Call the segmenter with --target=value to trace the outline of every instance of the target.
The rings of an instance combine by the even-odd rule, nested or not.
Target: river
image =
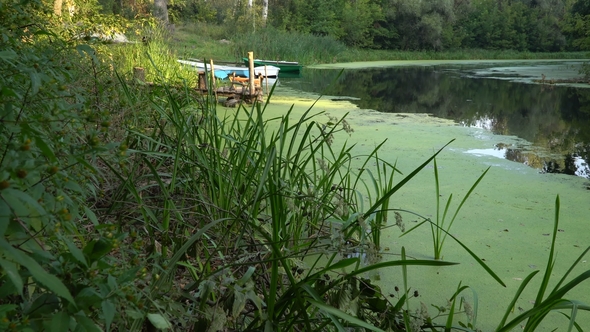
[[[447,62],[401,66],[388,63],[362,65],[352,64],[340,74],[339,65],[306,70],[301,78],[282,80],[267,109],[267,116],[282,115],[293,106],[292,118],[302,113],[315,102],[314,110],[338,117],[345,116],[355,132],[335,138],[335,144],[356,144],[352,152],[362,155],[386,139],[378,156],[394,163],[406,175],[449,141],[454,140],[437,158],[442,204],[453,195],[451,210],[455,208],[483,171],[490,169],[461,210],[449,231],[478,255],[501,277],[506,287],[500,285],[460,246],[448,238],[443,248],[443,259],[462,264],[447,268],[409,267],[409,286],[420,294],[411,300],[415,308],[423,302],[433,317],[437,312],[435,306],[444,306],[459,284],[468,285],[477,294],[478,312],[476,326],[483,331],[493,331],[506,310],[512,310],[510,318],[532,307],[547,262],[555,216],[555,201],[559,194],[560,212],[554,271],[549,287],[554,287],[576,258],[590,245],[590,184],[588,180],[589,89],[532,81],[544,77],[548,81],[575,69],[576,62],[485,62]],[[436,196],[433,167],[430,166],[409,182],[393,199],[393,207],[432,217],[436,216]],[[433,259],[432,235],[429,227],[422,227],[402,237],[399,228],[388,228],[382,237],[384,259],[398,259],[402,246],[411,258]],[[395,295],[395,286],[402,287],[401,269],[386,269],[378,275],[383,289]],[[566,298],[590,303],[590,286],[588,282],[567,294]],[[506,308],[525,278],[536,269],[541,271],[520,296],[513,308]],[[567,319],[554,312],[542,326],[542,331],[567,327]],[[567,280],[589,269],[588,258],[584,256]],[[407,230],[418,221],[411,213],[401,213]],[[580,313],[578,319],[582,327],[590,328],[590,314]],[[465,299],[473,304],[476,300],[470,291],[464,293]]]

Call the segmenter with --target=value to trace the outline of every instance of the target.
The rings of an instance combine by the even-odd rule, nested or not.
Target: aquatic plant
[[[430,222],[433,241],[434,255],[434,259],[442,259],[442,249],[448,233],[450,230],[459,212],[471,194],[489,170],[489,166],[474,183],[456,209],[449,222],[447,218],[450,206],[453,198],[453,194],[450,195],[445,205],[441,217],[441,203],[440,184],[436,159],[433,162],[434,166],[436,204],[436,219],[435,224],[431,223]]]
[[[580,263],[582,259],[590,250],[590,246],[583,251],[551,291],[545,297],[549,284],[550,280],[556,260],[555,255],[555,246],[559,223],[560,200],[558,195],[555,201],[555,215],[553,232],[547,265],[532,308],[525,311],[507,323],[508,316],[513,309],[517,300],[532,279],[540,270],[533,271],[525,278],[514,296],[497,328],[498,332],[510,331],[525,321],[524,331],[535,331],[546,318],[549,313],[553,311],[558,311],[569,320],[568,331],[571,331],[575,327],[578,331],[582,331],[582,327],[576,323],[576,318],[579,310],[590,311],[590,305],[575,300],[571,300],[564,298],[566,294],[590,277],[590,270],[585,271],[566,283],[566,279],[576,266]],[[565,310],[569,310],[570,314],[563,313]]]
[[[451,236],[465,248],[467,247],[454,238],[449,232],[459,212],[471,194],[487,173],[490,168],[488,167],[473,184],[464,197],[449,220],[447,218],[452,200],[453,194],[450,195],[444,206],[444,210],[441,212],[441,203],[440,184],[438,172],[438,166],[435,157],[433,160],[435,184],[436,206],[436,218],[434,222],[430,218],[422,217],[423,221],[406,232],[402,236],[406,235],[413,231],[425,223],[429,223],[431,229],[434,254],[434,259],[442,259],[442,250],[447,236]],[[472,255],[473,257],[477,259],[477,255]]]

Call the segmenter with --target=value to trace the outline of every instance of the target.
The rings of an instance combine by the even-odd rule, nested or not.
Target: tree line
[[[534,52],[579,51],[590,50],[590,0],[265,0],[261,1],[247,0],[153,0],[135,0],[131,1],[115,0],[99,0],[104,12],[124,15],[133,17],[167,4],[169,20],[173,22],[203,22],[235,26],[236,30],[253,30],[270,27],[282,30],[332,37],[352,47],[394,50],[442,50],[474,48],[496,50],[508,49]]]

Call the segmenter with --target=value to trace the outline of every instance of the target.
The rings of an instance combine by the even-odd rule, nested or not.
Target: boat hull
[[[218,65],[214,65],[214,73],[216,77],[220,79],[224,79],[232,75],[243,77],[249,77],[249,69],[246,67],[232,66]],[[253,68],[256,76],[262,75],[271,78],[276,78],[279,74],[280,68],[275,66],[265,66],[260,66]],[[202,62],[186,60],[178,60],[179,63],[197,68],[199,70],[205,70],[206,65]],[[207,70],[209,70],[209,65],[207,65]]]
[[[255,66],[272,66],[280,68],[280,73],[297,73],[301,71],[302,67],[298,62],[280,61],[254,59],[253,61]],[[247,65],[249,64],[248,58],[243,58],[244,63]]]

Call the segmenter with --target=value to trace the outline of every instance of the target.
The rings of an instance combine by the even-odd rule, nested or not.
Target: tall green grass
[[[352,155],[353,145],[332,143],[347,126],[343,117],[323,124],[313,106],[295,118],[292,108],[278,118],[267,118],[265,105],[243,106],[227,112],[217,108],[212,95],[197,96],[186,86],[180,89],[164,85],[154,90],[151,102],[153,127],[131,127],[126,142],[130,156],[124,166],[106,163],[119,179],[112,212],[135,205],[131,216],[141,227],[143,236],[150,241],[148,252],[154,270],[152,280],[143,292],[149,312],[156,312],[168,322],[203,330],[224,326],[239,330],[309,330],[358,328],[375,331],[476,329],[476,316],[470,315],[470,323],[459,328],[458,312],[473,312],[461,295],[468,287],[460,285],[452,296],[449,311],[438,316],[443,322],[425,319],[422,312],[411,313],[407,310],[412,297],[407,272],[403,272],[404,292],[396,301],[391,301],[368,276],[380,269],[395,267],[405,270],[408,265],[443,266],[456,264],[439,260],[415,260],[406,258],[404,247],[399,260],[380,261],[380,231],[388,225],[389,213],[399,211],[389,208],[389,199],[428,165],[435,164],[435,180],[433,192],[437,194],[439,180],[435,160],[441,149],[405,176],[393,165],[379,158],[379,146],[363,156]],[[527,319],[534,329],[550,310],[570,308],[573,323],[578,309],[586,310],[586,306],[576,302],[564,302],[560,297],[588,277],[585,273],[563,287],[555,290],[543,301],[544,305],[507,323],[505,317],[498,329],[507,329]],[[440,253],[446,235],[455,240],[500,284],[505,284],[469,247],[448,233],[456,214],[447,225],[444,221],[449,211],[450,199],[437,222],[431,222],[434,242]],[[139,101],[132,89],[121,79],[129,103]],[[135,318],[131,330],[141,330],[150,316]],[[485,173],[475,182],[457,209],[457,213]],[[549,279],[545,279],[538,298],[542,300]],[[144,112],[133,121],[145,123]],[[477,311],[477,298],[474,294],[474,304]]]
[[[588,58],[587,52],[537,52],[524,52],[509,50],[494,50],[472,49],[456,50],[434,51],[421,51],[382,50],[362,49],[353,49],[349,48],[337,57],[335,62],[375,61],[408,60],[516,60],[539,59],[583,59]]]
[[[174,84],[180,87],[185,80],[191,87],[195,86],[198,79],[197,71],[193,68],[183,66],[176,61],[180,56],[177,50],[173,49],[168,46],[169,41],[172,37],[167,29],[157,27],[150,29],[146,28],[142,30],[144,36],[138,36],[137,39],[129,43],[102,45],[97,45],[100,51],[108,54],[108,58],[112,64],[113,72],[116,66],[116,71],[127,81],[132,79],[134,74],[134,68],[143,68],[145,71],[145,81],[149,83],[160,84]]]
[[[166,40],[168,47],[174,50],[181,58],[212,59],[216,61],[231,62],[236,61],[235,52],[231,40],[234,36],[230,27],[226,26],[194,22],[188,22],[181,24],[177,24],[172,37]]]
[[[396,168],[385,162],[370,174],[371,183],[364,183],[365,166],[353,173],[356,157],[364,158],[364,166],[378,159],[378,147],[365,156],[351,155],[352,147],[345,144],[334,150],[332,142],[345,127],[342,119],[323,125],[318,118],[321,113],[309,109],[293,121],[292,108],[279,118],[266,118],[265,106],[241,107],[233,114],[221,115],[210,95],[201,101],[192,99],[189,88],[179,93],[164,87],[165,99],[154,99],[153,128],[147,131],[130,130],[128,141],[130,157],[125,167],[110,166],[120,179],[113,210],[118,210],[127,205],[137,206],[134,218],[143,225],[144,236],[150,239],[156,266],[167,265],[145,291],[146,298],[153,299],[152,308],[157,308],[172,322],[181,318],[171,316],[170,298],[181,297],[198,311],[191,324],[210,328],[219,322],[240,330],[274,329],[279,330],[303,329],[316,330],[329,325],[338,330],[354,326],[379,331],[399,327],[405,301],[392,303],[365,275],[379,269],[412,265],[445,266],[452,262],[405,259],[380,262],[379,233],[387,222],[389,198],[432,161],[434,156],[395,184],[393,178]],[[185,287],[175,290],[176,281],[186,280]],[[132,329],[140,329],[144,320],[138,319]],[[366,192],[371,192],[369,206],[365,207]],[[128,100],[136,99],[129,90]]]
[[[269,27],[264,29],[258,30],[254,33],[246,33],[237,35],[232,38],[236,54],[236,58],[240,59],[248,54],[246,52],[253,51],[256,58],[274,60],[297,61],[303,64],[331,63],[335,61],[341,53],[346,51],[346,46],[342,43],[332,38],[325,36],[317,36],[306,34],[291,32],[286,32]]]
[[[436,159],[433,160],[434,172],[436,210],[436,218],[433,222],[429,219],[425,220],[430,222],[434,254],[434,259],[443,259],[442,251],[445,241],[456,218],[461,209],[471,194],[490,169],[489,166],[474,183],[468,191],[455,210],[452,217],[448,218],[452,201],[453,195],[452,193],[444,206],[444,210],[441,210],[440,179],[439,180],[438,169]],[[403,235],[407,234],[425,222],[422,222]]]
[[[248,51],[253,51],[256,58],[276,60],[298,61],[306,65],[325,63],[364,61],[405,60],[477,60],[500,59],[504,60],[521,59],[583,59],[588,58],[587,52],[558,52],[546,53],[522,52],[511,50],[494,50],[470,49],[435,51],[411,51],[351,48],[332,38],[298,33],[281,31],[270,27],[258,29],[254,32],[243,33],[230,25],[195,24],[188,23],[179,25],[169,45],[179,53],[186,57],[199,58],[210,58],[216,61],[221,61],[241,63],[241,59],[246,56]],[[224,39],[231,42],[220,42]]]

